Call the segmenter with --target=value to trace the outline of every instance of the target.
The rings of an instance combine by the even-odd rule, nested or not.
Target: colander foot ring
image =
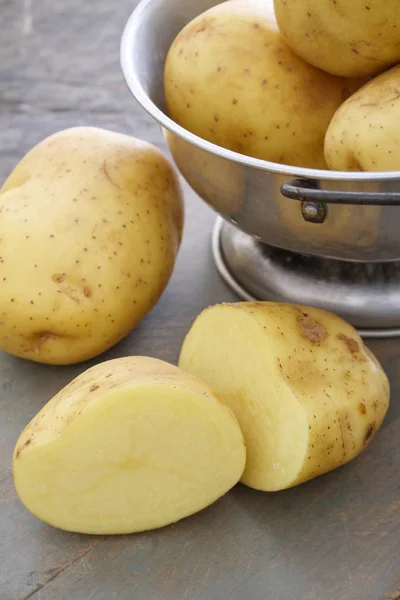
[[[364,338],[389,338],[400,337],[400,262],[390,263],[353,263],[305,255],[272,247],[259,241],[218,217],[214,227],[212,238],[212,251],[217,270],[222,278],[242,301],[264,300],[288,302],[319,307],[337,314],[353,325]]]

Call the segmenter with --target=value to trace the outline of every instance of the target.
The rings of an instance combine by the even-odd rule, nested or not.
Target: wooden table
[[[21,505],[12,486],[11,453],[21,429],[56,391],[89,365],[59,368],[36,365],[0,353],[0,600],[90,600],[395,600],[400,598],[400,341],[385,340],[369,344],[383,363],[392,383],[392,403],[384,425],[370,448],[351,464],[290,491],[267,495],[239,486],[209,509],[170,527],[142,535],[106,537],[75,535],[56,530],[35,519]],[[28,149],[51,132],[78,124],[91,124],[137,135],[165,148],[158,128],[133,101],[122,79],[119,64],[119,39],[124,24],[136,2],[125,0],[0,0],[0,182]],[[184,336],[195,316],[207,305],[236,299],[217,275],[210,252],[210,236],[215,216],[185,185],[187,213],[184,241],[172,280],[158,305],[136,330],[101,359],[140,353],[175,362]]]

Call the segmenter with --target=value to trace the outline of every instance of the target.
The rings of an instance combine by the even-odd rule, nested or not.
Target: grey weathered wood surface
[[[14,492],[11,474],[11,454],[18,434],[40,407],[59,389],[88,365],[60,368],[35,365],[0,353],[0,600],[84,600],[229,600],[394,600],[400,597],[400,341],[378,341],[370,344],[384,364],[392,383],[392,404],[384,426],[370,448],[359,459],[341,469],[295,489],[277,494],[261,494],[240,486],[210,508],[193,517],[165,529],[141,535],[104,538],[67,534],[42,524],[23,509]],[[78,124],[92,124],[140,136],[165,148],[158,128],[133,101],[121,77],[118,54],[120,32],[136,1],[120,0],[0,0],[0,182],[30,147],[53,131]],[[102,358],[115,357],[131,353],[150,355],[175,362],[184,334],[199,311],[211,303],[236,299],[217,276],[210,253],[210,235],[215,215],[186,187],[187,217],[184,242],[171,283],[156,308],[130,336]]]

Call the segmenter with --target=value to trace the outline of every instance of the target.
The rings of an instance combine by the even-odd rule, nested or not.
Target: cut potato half
[[[247,463],[242,480],[247,485],[264,491],[273,491],[291,487],[337,467],[352,459],[368,445],[381,424],[388,407],[389,387],[387,378],[378,362],[365,346],[356,331],[339,317],[318,309],[292,305],[266,302],[250,302],[212,306],[204,311],[195,321],[183,344],[179,364],[182,369],[206,381],[234,412],[243,432],[247,449]]]
[[[22,502],[34,515],[56,527],[76,532],[102,534],[135,532],[165,526],[204,508],[226,493],[241,477],[245,464],[245,448],[241,431],[231,411],[221,404],[210,388],[197,379],[162,361],[141,357],[131,357],[104,362],[86,371],[55,396],[38,414],[22,433],[15,449],[13,464],[15,487]]]

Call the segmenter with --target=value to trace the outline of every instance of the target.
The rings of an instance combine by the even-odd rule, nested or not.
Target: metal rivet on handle
[[[305,221],[312,223],[316,223],[321,224],[324,222],[327,215],[327,210],[323,203],[307,201],[303,201],[301,204],[302,215]]]

